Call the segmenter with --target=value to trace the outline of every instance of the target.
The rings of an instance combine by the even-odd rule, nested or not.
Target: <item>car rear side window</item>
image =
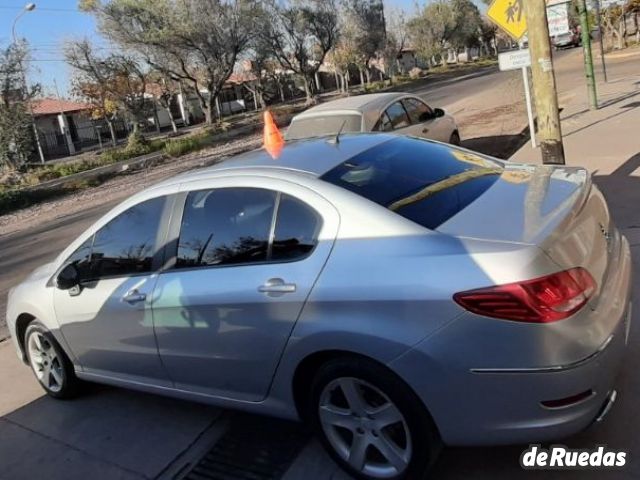
[[[318,234],[321,224],[321,220],[318,214],[310,207],[301,201],[283,193],[279,203],[271,255],[271,260],[293,260],[307,256],[316,246]]]
[[[287,140],[291,140],[322,136],[330,135],[334,135],[338,132],[347,133],[361,132],[362,119],[360,115],[352,114],[345,114],[341,115],[331,114],[326,115],[295,119],[289,127],[286,133]]]
[[[389,131],[393,130],[393,126],[386,112],[383,112],[380,118],[376,124],[373,129],[373,131]]]
[[[276,192],[255,188],[221,188],[223,189],[194,191],[188,194],[184,208],[176,261],[176,268],[182,268],[263,262],[267,260],[269,238],[275,205]]]
[[[394,129],[404,128],[410,126],[410,121],[408,116],[401,102],[396,102],[389,107],[386,111],[386,113],[388,116]]]
[[[452,217],[484,193],[499,178],[503,165],[486,157],[449,146],[411,137],[399,137],[385,142],[357,155],[324,174],[321,179],[349,190],[385,207],[427,228],[434,229]]]

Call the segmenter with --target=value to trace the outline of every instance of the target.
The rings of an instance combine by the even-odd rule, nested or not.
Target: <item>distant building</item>
[[[403,48],[397,56],[397,62],[399,71],[403,74],[407,74],[414,68],[418,67],[418,60],[416,55],[416,51],[412,48]]]

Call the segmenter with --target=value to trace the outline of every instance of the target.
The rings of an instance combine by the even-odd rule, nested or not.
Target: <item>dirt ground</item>
[[[170,159],[166,163],[127,174],[120,175],[110,179],[98,186],[85,189],[72,194],[48,201],[4,215],[0,217],[0,235],[4,235],[17,232],[51,220],[63,215],[67,215],[99,205],[125,198],[133,194],[165,179],[183,172],[215,163],[225,157],[256,148],[260,145],[261,139],[259,134],[234,140],[225,144],[203,150],[175,159]]]

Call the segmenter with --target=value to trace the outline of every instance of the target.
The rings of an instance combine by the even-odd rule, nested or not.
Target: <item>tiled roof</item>
[[[256,80],[256,76],[250,72],[241,72],[235,73],[234,71],[230,76],[226,83],[230,83],[239,84]]]
[[[32,105],[34,116],[46,115],[80,111],[84,110],[88,110],[92,108],[89,104],[72,101],[69,100],[48,98],[34,100]]]

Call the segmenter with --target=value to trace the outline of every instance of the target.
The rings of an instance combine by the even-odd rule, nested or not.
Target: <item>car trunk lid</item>
[[[581,168],[565,168],[508,164],[498,180],[471,204],[437,228],[439,232],[455,236],[502,242],[518,243],[539,246],[562,270],[577,267],[586,268],[596,281],[598,288],[590,301],[590,306],[595,308],[601,288],[606,279],[609,261],[615,234],[606,203],[601,193],[592,183],[589,173]]]

